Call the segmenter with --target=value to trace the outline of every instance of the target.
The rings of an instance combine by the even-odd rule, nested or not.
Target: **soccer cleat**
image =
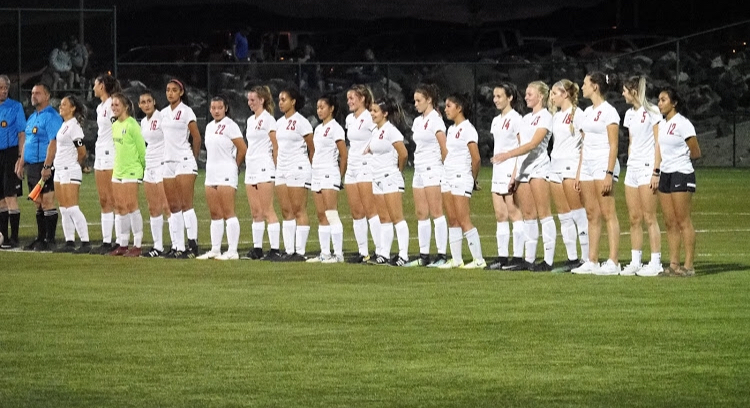
[[[277,262],[281,260],[282,256],[279,250],[277,249],[271,249],[262,259],[262,260],[267,261]]]
[[[52,248],[54,248],[54,242],[49,242],[45,240],[46,241],[41,241],[37,242],[34,248],[35,253],[36,252],[47,252],[51,251]]]
[[[347,263],[358,264],[366,264],[371,258],[369,254],[361,255],[363,254],[359,254],[357,255],[352,257],[347,260]]]
[[[91,254],[100,255],[106,255],[110,252],[115,248],[111,243],[103,243],[100,246],[91,248]]]
[[[288,254],[283,257],[283,261],[286,262],[306,262],[307,258],[303,255],[295,252],[296,253]]]
[[[540,261],[539,263],[533,264],[529,270],[532,272],[551,272],[553,269],[552,265],[548,264],[544,261]]]
[[[44,241],[36,237],[36,239],[27,245],[22,248],[26,251],[34,251],[37,244],[42,242]]]
[[[690,277],[695,276],[695,272],[694,268],[692,269],[687,269],[683,267],[679,267],[678,269],[675,269],[670,266],[658,275],[661,277]]]
[[[485,268],[487,270],[502,270],[502,267],[508,264],[508,258],[506,257],[498,257],[492,263],[488,264]]]
[[[128,249],[126,253],[123,254],[123,257],[133,258],[134,257],[140,257],[142,253],[142,249],[139,247],[134,247],[129,249]]]
[[[264,258],[264,256],[262,248],[251,248],[253,249],[249,250],[247,254],[243,259],[258,260],[260,260]]]
[[[71,253],[76,254],[90,254],[91,250],[91,246],[89,242],[82,242],[80,247],[79,247],[74,251]]]
[[[1,246],[0,244],[0,249],[4,250],[8,250],[13,249],[18,247],[18,243],[16,240],[10,239],[8,240],[4,240],[2,244]]]
[[[323,262],[331,257],[330,253],[329,255],[328,255],[321,253],[319,256],[307,259],[306,260],[305,262],[310,263],[319,263]]]
[[[443,265],[436,267],[439,269],[446,269],[459,268],[463,266],[463,262],[459,262],[455,261],[451,258],[451,259],[446,261]]]
[[[400,257],[401,256],[396,255],[390,260],[389,265],[392,266],[400,267],[405,266],[409,263],[408,259]]]
[[[166,254],[154,248],[152,248],[146,252],[141,254],[141,257],[148,258],[158,258],[163,256],[166,257]]]
[[[107,254],[109,256],[122,256],[128,251],[128,247],[124,246],[118,246],[118,247],[114,249]]]
[[[636,276],[647,277],[653,277],[657,276],[664,271],[663,267],[659,264],[654,264],[650,263],[645,265],[636,272]]]
[[[333,255],[327,259],[322,261],[322,263],[327,264],[339,263],[343,263],[344,262],[344,258],[343,255]]]
[[[196,257],[194,253],[188,250],[184,251],[176,250],[173,255],[174,260],[175,259],[195,259]]]
[[[430,262],[429,255],[423,254],[419,254],[421,255],[417,258],[409,262],[404,265],[406,267],[413,267],[426,266],[430,265]]]
[[[446,254],[441,254],[439,253],[433,262],[428,264],[427,267],[432,268],[436,268],[446,263],[447,262],[447,258]]]
[[[174,253],[176,252],[176,248],[170,248],[168,251],[164,252],[163,251],[162,257],[167,258],[174,258]]]
[[[643,264],[638,264],[630,263],[625,268],[624,267],[620,273],[621,276],[635,276],[639,270],[643,268]]]
[[[239,254],[236,252],[226,252],[216,257],[215,259],[220,261],[235,260],[239,260]]]
[[[373,258],[370,258],[370,260],[368,260],[368,264],[375,265],[388,265],[390,261],[389,260],[389,259],[381,255],[377,255]]]
[[[72,253],[76,250],[74,241],[66,241],[66,243],[54,249],[53,250],[54,253]]]
[[[600,269],[600,267],[598,263],[589,261],[586,261],[585,263],[578,267],[571,270],[572,274],[593,274],[595,270],[596,271]]]
[[[206,260],[213,259],[221,255],[221,253],[219,252],[215,252],[212,250],[201,255],[196,257],[197,260]]]
[[[187,251],[192,253],[194,257],[198,257],[199,250],[198,245],[196,240],[188,240]]]
[[[571,272],[572,269],[579,267],[584,263],[577,259],[574,260],[570,260],[566,261],[563,265],[552,269],[553,274],[554,273],[567,273]]]
[[[607,261],[602,263],[599,269],[593,272],[594,275],[605,276],[619,275],[621,271],[620,265],[615,263],[614,261],[608,259]]]
[[[471,262],[467,264],[459,266],[460,269],[482,269],[486,267],[487,265],[486,261],[484,259],[480,259],[478,260],[474,260]]]
[[[507,264],[501,267],[502,270],[509,271],[520,271],[527,270],[530,264],[522,258],[513,257],[509,260]]]

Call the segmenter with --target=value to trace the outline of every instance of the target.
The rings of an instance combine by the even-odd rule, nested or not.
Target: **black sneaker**
[[[252,260],[260,260],[264,258],[264,256],[262,248],[253,248],[247,253],[246,258]]]
[[[533,265],[528,269],[532,272],[551,272],[553,268],[551,267],[553,266],[548,264],[543,260]]]
[[[113,244],[109,243],[103,243],[100,246],[91,248],[91,254],[100,255],[105,255],[114,250]]]
[[[358,255],[352,257],[347,260],[347,263],[356,264],[363,264],[368,263],[368,262],[371,258],[369,254],[368,255],[356,254]]]
[[[407,263],[409,263],[408,259],[402,258],[400,256],[396,255],[390,260],[389,265],[392,266],[401,267],[407,265]]]
[[[66,243],[65,244],[53,249],[54,254],[55,253],[72,253],[76,251],[75,242],[73,241],[66,241]]]
[[[284,260],[286,262],[305,262],[307,258],[305,256],[295,252],[295,253],[287,255]]]
[[[279,250],[277,249],[271,249],[262,259],[262,260],[267,261],[277,262],[281,260],[282,256]]]
[[[175,259],[194,259],[196,258],[195,254],[191,251],[190,250],[180,251],[178,250],[174,252],[173,257]]]
[[[503,266],[508,265],[508,261],[509,262],[507,257],[498,257],[491,263],[487,265],[484,269],[487,270],[502,270]]]
[[[192,253],[193,257],[194,258],[198,256],[199,254],[199,250],[198,245],[196,240],[188,240],[188,243],[186,251]]]
[[[91,246],[89,242],[82,242],[80,246],[71,253],[76,254],[89,254],[91,250]]]
[[[439,253],[433,262],[427,264],[426,266],[430,268],[437,268],[442,265],[448,262],[446,254],[441,254]]]
[[[577,268],[582,265],[581,261],[577,259],[573,260],[570,260],[566,261],[563,265],[553,269],[552,272],[559,273],[567,273],[572,271],[572,269]]]
[[[174,258],[174,254],[176,251],[176,249],[175,248],[171,248],[167,251],[162,253],[162,257],[167,258]]]
[[[527,262],[523,259],[514,257],[509,260],[508,264],[502,267],[502,270],[509,271],[522,271],[529,270],[534,265]]]
[[[164,253],[154,248],[150,248],[147,252],[143,252],[140,257],[149,258],[159,258],[165,255],[164,254]]]
[[[55,246],[54,242],[49,242],[45,240],[46,241],[40,241],[35,245],[34,250],[36,252],[48,252],[52,250]]]
[[[37,244],[43,242],[43,241],[38,238],[36,238],[36,239],[27,245],[22,248],[26,251],[34,251]]]
[[[375,265],[388,265],[390,261],[385,257],[381,255],[378,255],[373,258],[371,258],[368,262],[368,264]]]
[[[7,240],[3,241],[2,245],[0,245],[0,249],[5,250],[9,250],[18,247],[18,242],[12,239]]]

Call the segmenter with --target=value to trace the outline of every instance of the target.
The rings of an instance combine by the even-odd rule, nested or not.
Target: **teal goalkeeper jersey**
[[[113,178],[120,179],[142,179],[144,174],[145,162],[145,153],[146,149],[145,142],[142,136],[140,126],[133,117],[129,117],[123,121],[118,120],[114,122],[112,126],[113,132],[113,139],[115,147],[115,154],[113,174]]]

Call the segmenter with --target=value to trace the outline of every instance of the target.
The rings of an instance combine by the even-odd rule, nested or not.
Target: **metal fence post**
[[[22,37],[21,39],[22,31],[22,13],[21,9],[18,9],[17,16],[17,41],[18,73],[17,98],[18,101],[21,101],[21,89],[22,85],[21,81],[22,75]]]
[[[733,133],[732,138],[733,145],[732,156],[733,154],[732,160],[733,168],[737,167],[736,166],[736,134],[737,114],[733,112],[732,118],[733,116]]]

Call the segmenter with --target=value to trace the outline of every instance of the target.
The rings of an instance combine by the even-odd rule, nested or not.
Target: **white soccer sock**
[[[75,241],[75,227],[74,223],[72,219],[68,214],[68,208],[60,206],[59,211],[60,216],[62,219],[62,228],[65,239],[66,242]]]
[[[77,205],[72,207],[68,207],[68,216],[72,219],[81,242],[89,242],[89,236],[88,227],[86,219],[79,206]]]
[[[220,219],[214,220],[212,218],[210,225],[210,237],[212,246],[211,251],[215,253],[220,253],[221,244],[223,239],[224,229],[224,220]]]
[[[175,249],[176,249],[176,242],[175,233],[172,227],[171,228],[170,220],[172,217],[171,213],[170,215],[167,219],[168,227],[168,231],[170,238],[170,248]]]
[[[282,235],[284,244],[284,248],[286,253],[292,255],[295,251],[295,239],[297,226],[296,225],[296,219],[291,220],[284,220],[282,224]]]
[[[226,230],[228,245],[228,253],[237,253],[240,235],[240,225],[239,221],[236,216],[226,220]]]
[[[276,222],[277,223],[268,224],[267,229],[269,238],[270,248],[278,250],[280,246],[280,234],[281,228],[280,223]]]
[[[506,220],[505,222],[497,222],[496,236],[498,257],[508,257],[509,253],[510,233],[510,228],[509,224]]]
[[[636,265],[640,265],[642,262],[642,251],[640,250],[631,250],[631,253],[632,257],[631,264]]]
[[[164,220],[162,215],[155,217],[150,217],[150,224],[153,241],[153,248],[159,251],[164,251],[163,242],[163,228]]]
[[[523,258],[526,239],[526,234],[525,225],[524,221],[521,220],[512,222],[513,228],[513,258]]]
[[[651,254],[651,258],[649,264],[654,265],[661,265],[661,253],[659,252],[652,252]]]
[[[197,240],[198,236],[198,224],[197,217],[195,212],[192,208],[182,213],[183,215],[185,228],[187,232],[187,236],[188,240]]]
[[[454,264],[459,264],[463,263],[462,253],[463,239],[462,231],[460,227],[452,227],[448,229],[449,233],[449,237],[450,249],[452,257]]]
[[[114,239],[116,243],[120,238],[121,234],[122,236],[122,232],[120,229],[120,225],[115,222],[113,222],[114,230]]]
[[[586,212],[584,208],[580,208],[572,211],[573,219],[576,225],[578,233],[578,238],[581,249],[581,261],[589,261],[589,240],[588,221]]]
[[[378,251],[380,246],[382,242],[386,242],[382,239],[381,232],[381,224],[380,219],[378,215],[377,215],[369,219],[368,220],[370,231],[375,247],[375,252],[379,254],[383,252],[382,248],[379,253]],[[390,248],[389,246],[388,252],[390,252]]]
[[[392,244],[394,237],[394,231],[392,223],[383,223],[379,225],[379,230],[381,239],[380,244],[378,250],[380,251],[378,254],[387,258],[390,258],[390,252]]]
[[[141,214],[139,210],[135,210],[135,211],[127,215],[130,219],[130,227],[133,233],[134,245],[136,248],[140,248],[142,246],[143,232],[143,219]]]
[[[554,257],[555,251],[557,234],[555,222],[553,217],[549,216],[541,220],[542,231],[544,252],[544,260],[548,265],[552,265],[554,261]]]
[[[184,220],[182,212],[178,211],[171,214],[168,220],[171,235],[173,240],[171,245],[178,251],[185,251],[184,224]]]
[[[563,241],[566,249],[568,260],[574,260],[578,259],[577,250],[577,232],[572,213],[568,212],[563,214],[558,214],[558,218],[560,222],[560,229]]]
[[[353,228],[355,237],[360,255],[368,255],[368,226],[366,217],[359,219],[353,219]]]
[[[537,245],[539,236],[539,227],[536,219],[532,220],[528,220],[524,221],[526,236],[525,248],[526,252],[525,256],[525,260],[530,263],[534,262],[536,258]]]
[[[119,245],[124,247],[128,247],[130,235],[130,219],[129,215],[125,215],[115,214],[115,220],[116,230],[120,230],[119,241]]]
[[[265,228],[265,221],[261,221],[257,222],[252,222],[252,232],[253,248],[262,248],[263,244],[263,239]]]
[[[112,233],[114,222],[115,214],[112,212],[108,213],[101,213],[101,226],[103,241],[103,243],[112,243]],[[119,235],[117,235],[115,239],[119,239]]]
[[[330,245],[331,235],[331,225],[319,225],[318,232],[320,247],[321,254],[326,255],[330,255],[331,251]]]
[[[399,250],[399,256],[400,258],[408,260],[409,233],[408,225],[405,220],[403,220],[396,224],[395,225],[395,230],[397,238]],[[428,222],[428,228],[429,226],[429,219]]]
[[[464,235],[466,239],[471,253],[474,261],[478,263],[484,260],[481,247],[480,238],[479,234],[476,228],[472,228],[471,230],[467,231]]]
[[[444,255],[447,253],[448,231],[447,223],[444,215],[433,220],[434,227],[435,233],[435,238],[437,250],[437,253]]]
[[[429,218],[424,220],[418,220],[418,236],[419,250],[420,254],[430,254],[430,248],[432,229],[431,224]]]
[[[326,210],[326,217],[330,225],[332,241],[333,243],[334,255],[339,256],[343,256],[343,225],[340,219],[339,214],[337,210]]]
[[[302,226],[297,226],[295,236],[295,251],[301,255],[305,255],[306,251],[306,246],[310,230],[310,225],[304,225]]]

